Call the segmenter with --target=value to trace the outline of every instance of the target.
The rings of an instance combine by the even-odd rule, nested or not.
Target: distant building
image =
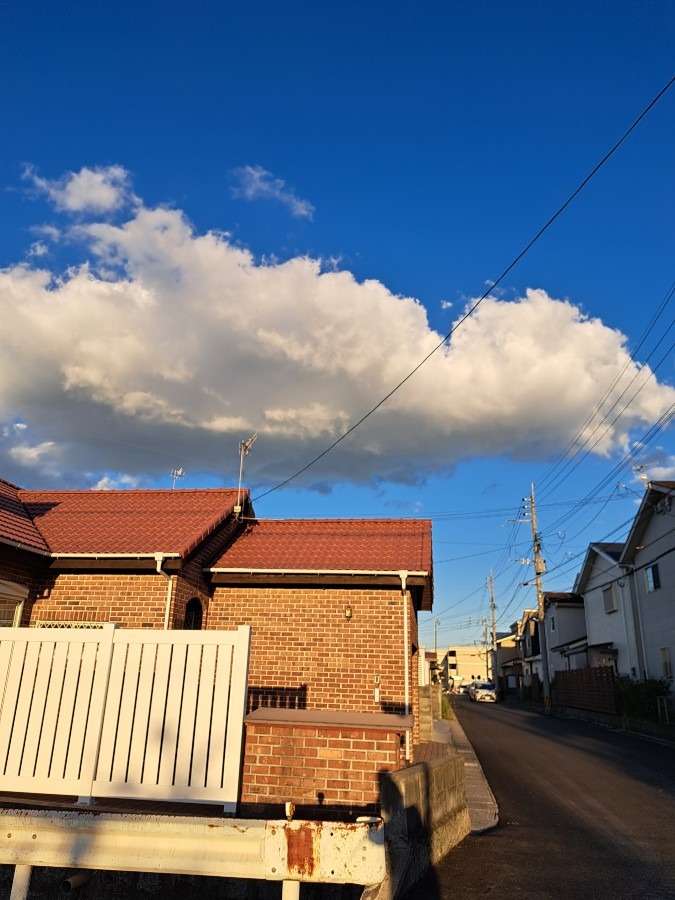
[[[449,646],[445,652],[440,662],[440,675],[443,686],[449,689],[456,688],[463,683],[468,683],[474,680],[490,679],[490,652],[481,647],[471,646]]]

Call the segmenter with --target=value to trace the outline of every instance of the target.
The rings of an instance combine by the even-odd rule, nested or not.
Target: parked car
[[[490,682],[473,682],[469,689],[469,698],[474,702],[496,702],[497,696],[495,685]]]
[[[457,689],[457,692],[461,694],[469,694],[470,684],[466,683],[462,683]]]

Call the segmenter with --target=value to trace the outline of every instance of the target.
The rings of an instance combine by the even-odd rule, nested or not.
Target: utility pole
[[[492,681],[497,684],[496,674],[495,670],[497,649],[496,636],[496,611],[494,595],[494,583],[492,570],[490,572],[489,580],[490,596],[491,622],[492,642],[492,661],[491,665],[492,673]]]
[[[488,636],[488,626],[487,619],[483,618],[482,622],[483,626],[483,644],[485,656],[486,676],[486,681],[489,681],[489,666],[490,654],[488,650],[489,645]]]
[[[545,608],[542,584],[542,575],[546,570],[546,565],[541,556],[541,541],[537,526],[536,511],[534,493],[534,484],[531,484],[531,496],[524,500],[530,505],[530,518],[533,538],[535,582],[537,599],[539,640],[542,663],[542,675],[544,699],[544,713],[551,713],[551,700],[548,665],[547,646],[545,628]]]

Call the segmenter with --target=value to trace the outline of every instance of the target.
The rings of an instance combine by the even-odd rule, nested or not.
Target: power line
[[[614,378],[593,410],[568,444],[557,460],[539,482],[538,486],[540,490],[552,479],[557,470],[567,457],[571,455],[575,446],[579,445],[573,456],[582,450],[627,390],[623,392],[610,409],[605,412],[602,420],[595,425],[593,430],[583,443],[579,444],[586,430],[597,416],[624,374],[656,325],[675,292],[675,283],[672,284],[640,338],[636,347]],[[646,359],[647,363],[673,324],[672,320],[670,324]],[[555,486],[563,480],[560,476],[555,483],[545,492],[545,496],[551,493]],[[571,459],[563,468],[563,473],[570,464]],[[629,385],[633,383],[635,376]]]
[[[452,336],[476,311],[482,303],[529,251],[567,208],[597,173],[614,154],[654,106],[675,82],[675,75],[658,93],[605,155],[557,210],[536,233],[523,249],[502,272],[492,284],[464,314],[438,344],[398,383],[376,404],[339,437],[320,453],[292,475],[252,499],[256,501],[285,486],[308,470],[335,448],[358,428],[383,405],[406,383],[416,374],[419,370]]]

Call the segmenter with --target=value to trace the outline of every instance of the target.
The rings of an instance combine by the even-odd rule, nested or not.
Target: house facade
[[[672,680],[675,668],[675,482],[652,482],[648,486],[628,537],[623,547],[619,562],[629,587],[637,645],[636,650],[637,667],[643,678]]]
[[[419,732],[417,612],[431,609],[433,590],[430,522],[388,520],[257,521],[247,491],[226,490],[120,491],[26,491],[0,480],[0,624],[30,627],[96,627],[106,623],[137,629],[233,629],[242,624],[252,626],[243,797],[248,804],[294,802],[349,805],[374,810],[378,794],[377,772],[396,768],[409,758]],[[276,757],[269,752],[275,739],[280,744]],[[308,729],[315,734],[309,750]]]
[[[544,592],[546,643],[549,678],[553,678],[557,672],[583,667],[587,664],[585,651],[580,651],[578,646],[580,641],[585,644],[586,636],[586,626],[584,606],[584,599],[579,595],[573,593],[555,592]]]
[[[610,667],[616,674],[639,678],[642,671],[641,651],[629,576],[620,564],[623,545],[616,543],[595,543],[590,545],[575,584],[575,591],[584,597],[587,664],[592,667]],[[582,651],[577,646],[577,655]]]

